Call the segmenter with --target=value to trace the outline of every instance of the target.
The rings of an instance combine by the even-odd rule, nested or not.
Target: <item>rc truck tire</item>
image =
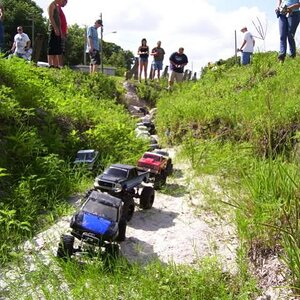
[[[121,220],[119,223],[119,231],[117,239],[117,241],[121,242],[125,240],[126,236],[127,221],[125,220]]]
[[[132,196],[124,196],[122,199],[124,203],[123,216],[126,220],[128,223],[132,218],[134,213],[135,207],[135,205],[134,200]]]
[[[69,258],[73,254],[74,248],[73,249],[74,243],[74,236],[70,235],[62,235],[61,240],[59,243],[57,253],[57,257],[62,258]]]
[[[154,185],[154,189],[159,189],[163,187],[166,183],[167,176],[165,172],[162,171],[161,174],[156,175],[155,178]]]
[[[143,188],[140,198],[140,207],[143,209],[148,209],[152,208],[154,202],[155,194],[154,188],[148,186]]]
[[[119,250],[119,245],[115,243],[108,243],[110,244],[105,244],[105,248],[106,252],[107,255],[113,258],[117,258],[119,256],[120,248]]]
[[[166,175],[168,176],[172,174],[173,172],[173,165],[171,160],[170,159],[167,163],[166,170]]]

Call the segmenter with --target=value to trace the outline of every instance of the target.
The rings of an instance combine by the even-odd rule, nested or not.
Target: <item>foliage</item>
[[[26,291],[22,290],[22,297],[30,291],[30,295],[34,297],[37,296],[47,299],[57,298],[62,299],[153,299],[240,299],[249,299],[256,292],[252,281],[248,281],[243,285],[240,281],[239,275],[233,276],[222,271],[221,264],[213,257],[200,259],[196,266],[192,267],[183,265],[168,264],[164,264],[158,261],[153,261],[144,267],[137,264],[129,265],[124,259],[100,261],[95,259],[92,264],[79,264],[75,261],[71,261],[61,264],[59,270],[62,272],[57,272],[57,268],[46,268],[41,265],[36,271],[32,272],[26,276]],[[22,285],[22,284],[11,283],[9,291],[6,296],[10,299],[21,297],[20,290],[14,287]]]
[[[74,170],[72,165],[76,152],[80,149],[94,148],[100,152],[99,166],[103,168],[111,162],[121,162],[134,163],[146,146],[144,142],[134,136],[134,122],[121,106],[116,104],[119,93],[114,80],[99,73],[92,76],[67,69],[57,70],[38,68],[18,58],[8,60],[0,60],[0,118],[1,122],[0,135],[1,152],[0,163],[1,172],[0,181],[0,188],[1,196],[0,208],[2,212],[1,223],[7,230],[1,232],[1,241],[5,242],[0,256],[3,262],[7,259],[8,249],[26,236],[30,236],[40,224],[39,215],[52,211],[54,216],[66,197],[76,191],[84,180],[92,175],[82,169]]]
[[[300,289],[299,230],[299,186],[300,178],[298,141],[299,143],[300,109],[298,98],[299,89],[298,78],[299,60],[287,60],[283,66],[274,63],[276,57],[274,53],[254,54],[253,64],[246,67],[221,67],[209,70],[196,84],[186,83],[170,94],[165,94],[158,102],[157,126],[161,136],[169,129],[168,139],[164,138],[165,142],[176,144],[183,143],[183,155],[188,158],[198,174],[213,174],[226,193],[227,201],[215,197],[213,201],[225,202],[235,209],[238,231],[242,241],[246,241],[250,250],[261,253],[284,249],[282,257],[292,272],[292,279],[295,288]]]
[[[130,70],[135,58],[132,52],[128,50],[124,50],[119,46],[113,43],[110,43],[103,41],[103,51],[104,61],[103,59],[104,64],[109,64],[107,65],[113,66],[117,68],[117,75],[119,76],[123,76],[125,71]]]
[[[152,81],[144,83],[144,82],[137,85],[137,94],[141,100],[144,100],[148,105],[148,106],[152,108],[156,106],[157,101],[160,97],[166,85],[166,81],[162,80],[158,82]]]
[[[207,139],[213,138],[250,142],[258,154],[265,157],[290,150],[292,146],[292,138],[296,131],[299,121],[299,112],[300,108],[297,96],[299,88],[296,77],[289,82],[289,90],[285,89],[282,85],[286,70],[271,62],[275,58],[271,55],[256,54],[253,66],[246,68],[235,67],[227,71],[222,69],[210,72],[201,80],[195,84],[187,83],[183,85],[181,90],[165,96],[158,104],[158,124],[164,133],[169,126],[175,140],[179,142],[187,132],[192,131],[195,137]],[[298,67],[298,62],[289,61],[290,73],[295,73]],[[282,96],[282,88],[286,91],[284,102]]]
[[[74,65],[83,64],[84,62],[84,55],[86,55],[85,39],[86,39],[85,35],[86,35],[85,29],[76,24],[75,24],[68,26],[68,35],[66,41],[66,52],[64,56],[64,61],[65,65],[71,66]]]

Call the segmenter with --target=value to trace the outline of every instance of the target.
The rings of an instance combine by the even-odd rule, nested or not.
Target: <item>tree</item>
[[[68,27],[68,36],[66,46],[65,65],[71,65],[82,64],[84,61],[85,50],[86,32],[85,28],[80,27],[77,23]],[[118,68],[118,74],[123,75],[124,71],[130,69],[132,64],[134,60],[134,54],[130,51],[125,51],[119,46],[113,43],[103,41],[103,64],[112,66]]]
[[[85,50],[85,28],[78,27],[80,26],[76,24],[73,25],[69,26],[68,27],[68,36],[66,44],[65,64],[68,65],[72,65],[83,64],[84,60]]]
[[[103,53],[104,57],[103,60],[104,64],[108,64],[115,67],[120,68],[120,70],[121,74],[119,75],[123,74],[125,70],[130,70],[135,58],[132,52],[128,50],[124,50],[119,46],[113,43],[110,43],[103,41]]]

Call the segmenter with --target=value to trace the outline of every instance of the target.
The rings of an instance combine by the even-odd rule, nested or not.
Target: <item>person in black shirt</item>
[[[141,82],[142,73],[144,70],[144,76],[146,82],[147,80],[147,72],[148,62],[149,52],[149,48],[147,45],[147,41],[144,37],[141,41],[141,47],[140,45],[138,49],[139,61],[139,79]]]
[[[168,85],[168,90],[169,88],[170,90],[173,85],[175,79],[176,81],[177,82],[182,82],[183,78],[184,66],[188,64],[188,60],[187,56],[183,53],[185,48],[181,47],[180,47],[178,51],[179,52],[174,52],[170,57],[169,59],[170,63],[170,71]]]

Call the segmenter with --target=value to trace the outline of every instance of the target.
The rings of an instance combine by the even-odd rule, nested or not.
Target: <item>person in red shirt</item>
[[[59,54],[60,56],[62,52],[61,45],[61,30],[60,21],[59,10],[57,5],[61,5],[62,0],[55,0],[51,2],[52,3],[48,6],[49,26],[49,32],[48,49],[47,53],[48,57],[48,61],[49,67],[53,68],[58,68],[59,64]]]
[[[68,30],[67,25],[67,21],[64,13],[62,9],[63,6],[64,8],[68,1],[66,0],[62,0],[61,4],[57,4],[57,5],[59,12],[60,19],[61,33],[61,41],[62,53],[59,57],[59,66],[62,67],[63,65],[63,57],[65,54],[66,42]]]

